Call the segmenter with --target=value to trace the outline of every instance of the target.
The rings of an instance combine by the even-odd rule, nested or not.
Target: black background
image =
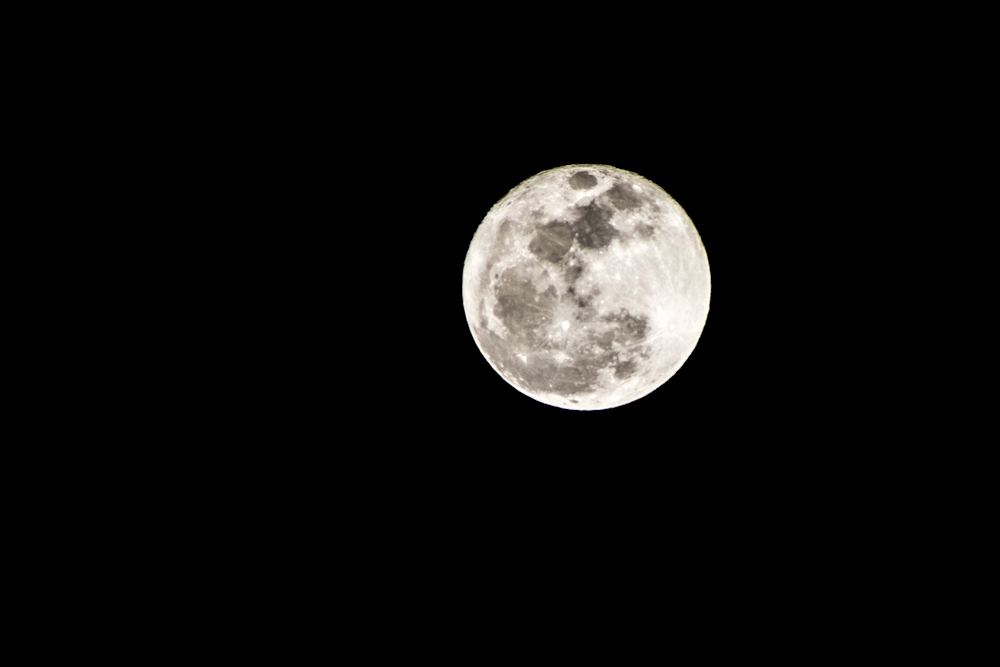
[[[207,465],[245,467],[240,477],[273,483],[276,492],[340,493],[356,506],[480,521],[479,517],[571,504],[579,521],[602,505],[652,509],[664,517],[705,516],[752,525],[740,511],[749,498],[757,512],[822,510],[799,499],[848,475],[862,488],[892,461],[890,452],[869,450],[857,435],[878,408],[849,353],[865,325],[854,280],[870,249],[853,221],[872,217],[867,204],[882,151],[864,138],[892,123],[861,101],[875,85],[842,70],[835,49],[800,58],[802,44],[762,43],[724,50],[679,38],[637,40],[614,51],[536,45],[526,33],[519,47],[479,37],[473,30],[453,40],[374,41],[371,50],[340,48],[325,34],[311,40],[300,34],[226,58],[217,70],[201,68],[206,83],[184,119],[199,131],[171,134],[188,165],[170,180],[180,193],[204,196],[178,211],[196,267],[180,341],[168,354],[192,380],[185,399],[227,444],[205,454]],[[689,214],[706,248],[712,279],[711,305],[703,333],[691,356],[668,382],[641,400],[609,410],[580,413],[544,405],[518,392],[492,369],[473,341],[462,303],[462,269],[470,241],[489,209],[520,182],[545,169],[576,163],[607,164],[637,173],[663,187]]]
[[[111,412],[130,449],[103,458],[82,447],[79,454],[137,487],[111,504],[134,505],[144,492],[156,498],[199,572],[209,560],[244,595],[253,597],[259,572],[301,590],[357,588],[358,619],[395,610],[416,617],[441,600],[460,616],[484,600],[505,599],[518,611],[533,605],[542,581],[569,604],[615,589],[655,590],[651,607],[683,587],[692,591],[694,615],[716,613],[718,600],[751,618],[781,580],[790,611],[840,588],[866,595],[865,585],[893,573],[935,500],[909,492],[925,482],[906,470],[932,464],[932,455],[911,451],[900,457],[893,423],[877,418],[885,403],[878,355],[891,347],[867,316],[903,285],[873,279],[869,262],[894,186],[887,176],[908,140],[878,92],[900,86],[897,64],[857,56],[862,29],[823,42],[805,22],[787,31],[785,15],[770,18],[751,7],[756,27],[729,9],[697,24],[676,16],[665,22],[611,8],[581,26],[542,30],[531,16],[490,32],[495,17],[419,28],[397,13],[364,22],[225,15],[214,25],[198,19],[158,52],[165,66],[113,85],[127,102],[95,112],[125,138],[114,192],[135,186],[135,204],[103,196],[140,224],[129,225],[132,271],[108,279],[138,288],[106,345],[131,350]],[[462,303],[462,265],[476,229],[491,207],[520,182],[543,170],[574,163],[606,164],[638,173],[661,186],[688,212],[706,248],[712,279],[711,309],[694,353],[668,382],[642,399],[607,411],[581,412],[549,407],[519,393],[492,369],[473,341]],[[80,117],[93,154],[105,155],[102,136]],[[154,516],[135,522],[162,530]]]
[[[12,126],[59,179],[41,193],[33,226],[74,261],[40,311],[58,313],[39,350],[10,349],[59,401],[34,400],[27,450],[42,463],[11,498],[39,535],[64,541],[54,550],[26,541],[75,580],[104,582],[102,566],[141,604],[174,600],[211,635],[228,621],[245,637],[242,613],[273,637],[275,614],[301,634],[364,642],[365,650],[438,651],[465,640],[487,650],[510,645],[532,625],[549,635],[555,617],[622,618],[636,636],[696,636],[699,650],[793,648],[795,638],[825,650],[884,634],[895,652],[914,632],[903,612],[937,620],[934,590],[976,590],[960,581],[983,533],[974,508],[990,506],[971,456],[950,470],[941,464],[966,436],[946,408],[947,436],[925,429],[927,407],[898,390],[925,367],[947,365],[930,342],[957,309],[942,281],[937,254],[963,255],[947,234],[927,235],[941,250],[914,254],[909,244],[922,220],[950,223],[947,200],[906,180],[934,167],[933,143],[955,143],[951,125],[933,139],[934,103],[951,105],[963,83],[940,57],[936,30],[914,29],[896,12],[880,23],[863,11],[699,6],[705,17],[623,6],[565,6],[550,24],[532,7],[285,8],[221,6],[140,21],[98,18],[113,39],[68,21],[83,47],[54,57],[53,76],[34,77],[57,98],[14,100],[38,107],[41,130]],[[638,173],[663,187],[688,212],[706,248],[712,279],[711,307],[697,348],[670,381],[640,400],[609,410],[580,413],[544,405],[520,393],[495,373],[472,340],[462,302],[462,270],[469,243],[485,215],[511,188],[540,171],[572,163],[606,164]],[[47,278],[48,262],[12,282],[14,293]],[[885,270],[900,255],[920,263],[921,271]],[[51,502],[51,519],[32,521],[31,509]],[[70,215],[45,213],[54,201],[69,206]],[[901,642],[887,628],[893,621],[907,627]],[[907,375],[885,361],[904,358]],[[18,52],[22,71],[35,55]]]
[[[238,177],[221,179],[239,205],[223,212],[225,256],[242,268],[229,277],[236,314],[254,321],[239,333],[252,339],[254,362],[236,372],[261,398],[251,418],[319,441],[377,442],[407,462],[433,450],[446,459],[455,455],[527,469],[529,460],[556,469],[575,463],[594,469],[616,464],[638,476],[693,467],[706,475],[720,475],[719,459],[735,474],[798,450],[802,430],[833,389],[805,390],[830,346],[816,343],[822,328],[816,305],[828,295],[824,241],[840,213],[838,184],[829,179],[849,145],[831,115],[832,94],[759,76],[736,61],[713,65],[712,54],[686,54],[684,69],[668,68],[668,59],[612,60],[577,54],[551,54],[537,62],[501,61],[474,71],[461,67],[461,54],[431,50],[422,56],[371,68],[305,66],[277,70],[264,97],[259,77],[252,80],[253,106],[234,105],[221,154]],[[465,319],[461,293],[462,266],[474,232],[491,207],[520,182],[545,169],[576,163],[606,164],[638,173],[663,187],[690,215],[708,252],[713,294],[705,330],[691,357],[667,383],[641,400],[610,410],[579,413],[546,406],[518,392],[494,372],[477,348]],[[351,455],[366,456],[369,448],[348,446]],[[579,60],[590,57],[593,67],[579,71]]]
[[[526,572],[531,579],[552,577],[575,594],[580,564],[606,558],[629,585],[643,586],[663,561],[712,575],[710,586],[755,586],[757,569],[794,572],[820,558],[851,559],[828,535],[845,529],[873,540],[881,525],[852,522],[861,498],[877,495],[892,454],[872,448],[854,431],[875,406],[843,389],[851,370],[836,348],[844,318],[824,265],[830,241],[843,219],[840,189],[823,157],[845,149],[806,111],[789,120],[787,98],[742,95],[728,82],[665,83],[649,70],[619,86],[595,80],[533,81],[522,73],[497,75],[478,87],[459,77],[430,76],[421,71],[343,89],[335,78],[320,95],[267,116],[267,139],[253,138],[248,180],[234,186],[243,205],[224,250],[237,268],[213,306],[229,337],[216,340],[218,384],[200,384],[219,445],[204,456],[211,484],[223,477],[243,517],[257,517],[291,541],[325,533],[358,570],[379,572],[375,589],[398,587],[428,595],[435,575],[458,586],[465,575],[498,591]],[[517,391],[492,369],[473,341],[462,303],[462,268],[473,235],[490,208],[517,184],[542,170],[574,163],[606,164],[636,172],[663,187],[688,212],[706,248],[712,279],[711,307],[698,346],[672,379],[644,398],[610,410],[579,412],[544,405]]]
[[[748,468],[770,469],[781,457],[799,456],[817,396],[802,386],[813,382],[814,299],[821,286],[800,272],[816,260],[813,231],[823,225],[810,169],[800,161],[802,147],[770,113],[735,107],[727,95],[658,82],[647,73],[635,87],[614,93],[597,82],[570,81],[524,88],[525,78],[508,77],[471,90],[451,79],[384,82],[370,99],[352,90],[337,100],[359,107],[331,117],[288,115],[286,147],[266,153],[275,181],[250,188],[257,253],[250,269],[266,299],[248,305],[256,317],[268,317],[253,335],[263,337],[262,373],[249,383],[279,405],[254,412],[252,420],[274,413],[273,431],[333,444],[338,456],[396,460],[409,475],[459,475],[469,464],[480,475],[540,475],[546,479],[617,475],[615,484],[676,474],[680,485],[722,476],[742,485]],[[465,317],[461,289],[464,260],[475,231],[491,207],[520,182],[545,169],[576,163],[606,164],[636,172],[663,187],[690,215],[706,248],[712,275],[712,298],[705,329],[691,357],[665,385],[638,401],[608,411],[580,412],[550,407],[521,394],[494,372],[474,342]]]

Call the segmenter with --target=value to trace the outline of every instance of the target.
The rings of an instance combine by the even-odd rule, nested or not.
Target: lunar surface
[[[573,410],[599,410],[620,406],[647,395],[672,377],[694,350],[706,321],[710,298],[710,274],[706,252],[694,226],[682,207],[658,186],[636,174],[605,165],[570,165],[542,172],[516,186],[488,212],[470,244],[463,271],[463,300],[467,320],[477,345],[494,370],[517,390],[543,403]]]

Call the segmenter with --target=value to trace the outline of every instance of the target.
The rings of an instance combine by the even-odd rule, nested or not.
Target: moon
[[[680,205],[659,186],[634,173],[606,165],[566,165],[541,172],[517,185],[488,212],[471,241],[463,269],[463,302],[467,321],[478,348],[495,371],[518,391],[544,404],[572,410],[601,410],[621,406],[648,395],[673,376],[694,350],[705,324],[710,302],[710,275],[707,255],[696,228]]]

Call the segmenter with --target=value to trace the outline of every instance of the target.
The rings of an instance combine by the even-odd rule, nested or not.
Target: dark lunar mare
[[[635,231],[638,236],[643,239],[650,239],[654,235],[655,231],[654,227],[645,223],[640,223],[636,226]]]
[[[497,239],[500,243],[510,235],[513,224],[509,218],[504,218],[501,222],[498,229],[497,235]]]
[[[536,226],[536,232],[529,245],[529,250],[538,258],[552,262],[557,262],[565,256],[569,251],[573,241],[573,234],[570,224],[559,221],[553,221],[543,225]]]
[[[557,295],[555,287],[551,285],[540,294],[533,283],[516,267],[511,267],[503,272],[497,284],[495,293],[497,302],[492,312],[514,336],[530,346],[535,346],[544,337],[542,329],[551,322],[551,315],[557,302]]]
[[[595,201],[589,204],[575,207],[580,213],[576,221],[572,223],[573,236],[584,249],[600,249],[608,246],[619,233],[609,222],[614,212],[601,206]]]
[[[556,269],[561,272],[566,283],[571,286],[579,280],[585,270],[586,265],[576,252],[571,251],[575,233],[579,231],[580,227],[563,221],[556,220],[543,224],[535,225],[535,233],[529,244],[529,251],[539,259],[554,264]]]
[[[578,261],[571,265],[566,265],[564,269],[564,276],[567,283],[572,284],[578,280],[582,274],[585,268],[584,264]]]
[[[635,316],[629,313],[630,312],[623,308],[616,313],[605,315],[602,319],[607,322],[617,325],[615,328],[617,332],[616,337],[625,344],[635,345],[643,341],[647,335],[648,329],[648,318],[644,316]]]
[[[479,325],[484,328],[488,326],[488,319],[486,315],[485,308],[485,298],[480,298],[478,306],[479,320]]]
[[[643,199],[630,187],[620,182],[616,182],[604,195],[613,207],[619,210],[630,210],[640,208],[643,203]]]
[[[570,353],[571,359],[568,363],[560,363],[550,355],[550,351],[523,345],[524,340],[516,335],[507,340],[485,327],[477,327],[477,334],[484,351],[489,359],[500,368],[502,373],[509,379],[516,381],[531,391],[564,395],[571,395],[595,391],[600,369],[606,365],[605,359],[590,355]],[[526,355],[527,363],[519,358],[520,353]]]
[[[569,298],[578,309],[585,309],[589,307],[593,299],[594,295],[581,295],[577,293],[575,287],[571,286],[567,289],[567,298]]]
[[[625,379],[635,374],[638,369],[635,361],[630,359],[629,360],[623,361],[617,364],[615,368],[615,377],[619,379]]]
[[[553,313],[559,299],[572,299],[582,313],[590,310],[590,297],[579,296],[573,287],[560,297],[552,285],[540,293],[519,267],[512,267],[504,271],[496,285],[496,304],[492,313],[503,323],[509,334],[503,337],[491,331],[482,319],[476,333],[487,356],[510,379],[530,391],[568,396],[591,392],[597,389],[602,369],[612,369],[615,378],[622,380],[638,373],[638,365],[634,358],[637,353],[645,357],[637,346],[644,341],[648,331],[648,320],[643,316],[636,316],[623,309],[599,318],[601,330],[592,332],[588,344],[576,349],[566,349],[564,343],[553,343],[548,336],[552,323]],[[552,355],[557,349],[570,357],[568,362],[560,362]],[[522,361],[518,355],[525,355],[527,361]]]

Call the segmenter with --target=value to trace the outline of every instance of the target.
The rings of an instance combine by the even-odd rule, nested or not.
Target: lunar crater
[[[573,190],[582,191],[590,190],[596,186],[598,182],[597,178],[587,171],[577,171],[568,179],[568,183]]]

